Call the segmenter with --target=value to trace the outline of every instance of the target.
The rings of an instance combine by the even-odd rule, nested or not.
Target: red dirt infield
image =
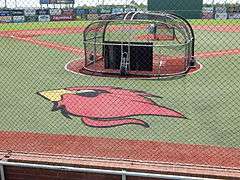
[[[83,33],[84,29],[83,27],[70,27],[66,28],[54,28],[50,29],[30,30],[20,30],[4,31],[0,31],[0,36],[14,39],[27,42],[44,47],[55,49],[62,51],[69,52],[78,55],[84,55],[84,49],[82,48],[75,47],[69,46],[59,43],[40,40],[39,40],[35,38],[34,37],[42,35],[50,35],[67,34]],[[221,32],[238,32],[240,31],[240,27],[236,25],[230,26],[223,26],[225,25],[217,26],[202,26],[198,25],[200,26],[193,26],[194,31],[195,30],[203,30]],[[227,55],[240,54],[240,49],[231,49],[227,50],[223,50],[204,52],[198,52],[194,55],[201,58],[218,57],[223,55]]]
[[[15,37],[11,37],[11,38],[22,41],[28,42],[33,44],[36,45],[49,48],[67,52],[72,53],[76,55],[81,55],[82,57],[80,58],[84,57],[84,49],[82,48],[70,46],[65,45],[61,43],[52,42],[35,39],[34,37],[21,37],[17,36]],[[240,54],[240,49],[230,49],[226,50],[222,50],[203,52],[196,52],[195,55],[196,57],[203,58],[220,57],[224,55],[236,55]]]
[[[159,40],[164,41],[174,40],[174,37],[169,35],[163,35],[155,34],[157,35],[150,34],[147,34],[143,35],[139,35],[135,37],[137,41],[138,40],[151,40],[155,41]]]
[[[55,135],[34,133],[22,132],[0,132],[0,137],[2,137],[0,144],[0,151],[7,153],[7,159],[11,158],[11,153],[23,153],[27,157],[32,155],[40,158],[46,156],[52,157],[56,156],[64,158],[90,158],[98,160],[120,161],[140,163],[149,163],[153,165],[162,164],[168,165],[197,166],[204,168],[212,168],[229,169],[240,172],[240,163],[239,159],[240,155],[240,148],[230,148],[218,147],[203,145],[195,145],[179,144],[154,141],[147,141],[129,140],[106,138],[65,135]]]
[[[231,33],[236,32],[240,32],[240,25],[195,25],[191,27],[195,30],[201,30],[213,32],[233,32]]]
[[[73,73],[80,74],[92,75],[96,76],[113,77],[118,77],[120,78],[121,76],[119,76],[120,72],[115,70],[105,69],[104,68],[103,62],[101,61],[96,64],[93,65],[92,67],[93,67],[92,71],[91,71],[84,69],[85,63],[84,61],[76,60],[68,63],[65,67],[66,70]],[[176,73],[184,69],[184,66],[181,64],[180,63],[177,67],[176,62],[174,66],[166,63],[159,69],[155,66],[154,67],[153,71],[149,72],[143,72],[146,73],[151,73],[157,75],[160,69],[161,74],[162,73]],[[187,74],[191,75],[192,74],[197,72],[201,70],[203,66],[202,65],[198,63],[195,68],[191,68]],[[154,77],[148,76],[142,76],[138,77],[133,75],[134,76],[129,76],[129,78],[156,78],[153,76]],[[136,72],[135,74],[137,75],[139,73],[143,73],[141,72]],[[116,72],[119,74],[112,74],[113,72],[116,73]],[[130,73],[134,73],[133,71]],[[128,77],[124,77],[124,76],[122,77],[126,78]]]
[[[44,29],[28,30],[6,30],[0,31],[0,36],[5,37],[13,36],[24,37],[30,37],[42,35],[49,35],[68,34],[72,34],[81,33],[84,31],[84,27],[68,27],[64,28],[48,28]],[[194,25],[191,27],[195,30],[200,30],[216,32],[240,32],[240,25],[230,25],[232,26],[226,25]],[[126,27],[122,27],[121,25],[120,27],[116,26],[118,27],[113,27],[112,31],[115,30],[123,30],[123,28],[126,29]],[[144,27],[140,26],[136,28],[141,30]]]

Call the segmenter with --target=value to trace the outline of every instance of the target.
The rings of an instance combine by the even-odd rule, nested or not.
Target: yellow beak
[[[65,94],[71,94],[75,93],[75,92],[67,90],[51,90],[53,91],[49,91],[39,92],[38,94],[53,102],[56,102],[61,100],[61,96]]]

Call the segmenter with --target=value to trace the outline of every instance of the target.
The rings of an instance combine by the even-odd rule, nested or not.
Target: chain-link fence
[[[15,153],[68,157],[83,157],[123,161],[177,164],[240,169],[240,95],[239,91],[240,63],[240,3],[234,0],[225,1],[209,0],[182,1],[134,0],[130,1],[116,0],[61,1],[41,0],[0,0],[0,77],[1,81],[0,116],[0,152]]]

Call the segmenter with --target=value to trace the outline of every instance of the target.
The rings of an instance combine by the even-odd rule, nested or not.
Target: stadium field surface
[[[207,21],[191,20],[196,37],[196,58],[202,66],[201,70],[193,74],[178,78],[151,80],[129,79],[109,78],[89,76],[83,76],[68,71],[65,66],[71,61],[84,61],[83,40],[83,29],[87,22],[36,23],[16,24],[4,24],[0,26],[1,61],[0,72],[0,77],[2,84],[0,91],[3,98],[0,98],[1,109],[0,136],[6,136],[13,141],[0,141],[0,150],[12,149],[23,152],[58,154],[73,154],[77,156],[85,156],[104,157],[142,160],[146,161],[167,162],[230,167],[240,169],[239,159],[240,153],[240,135],[239,106],[240,96],[238,88],[239,80],[235,77],[240,77],[240,50],[239,46],[240,32],[240,20],[223,21],[211,20]],[[87,126],[83,118],[75,116],[68,118],[58,111],[52,111],[53,103],[38,95],[39,92],[77,87],[105,87],[118,88],[135,92],[144,92],[154,95],[148,98],[160,107],[166,107],[173,112],[179,112],[185,118],[178,118],[171,116],[138,115],[133,117],[148,124],[148,128],[134,124],[105,128],[96,128]],[[99,142],[103,143],[100,147],[104,148],[108,142],[114,146],[123,148],[123,152],[116,152],[106,147],[109,153],[104,154],[105,151],[94,151],[92,146],[88,146],[88,142]],[[183,147],[182,152],[185,157],[181,159],[174,156],[168,157],[178,151],[169,152],[169,149],[179,149]],[[69,143],[79,142],[85,142],[80,149],[76,144],[68,151]],[[218,152],[232,154],[230,159],[222,159]],[[34,147],[27,146],[26,142],[30,143],[39,138]],[[209,152],[214,157],[207,160],[203,158]],[[60,147],[56,151],[49,147],[55,142],[55,147]],[[57,139],[66,139],[58,143]],[[150,153],[142,153],[149,149]],[[13,139],[16,135],[21,138]],[[15,144],[23,144],[16,147]],[[127,147],[129,142],[131,146]]]

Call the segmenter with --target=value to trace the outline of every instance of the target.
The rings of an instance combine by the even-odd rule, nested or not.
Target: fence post
[[[126,180],[126,171],[122,170],[122,180]]]
[[[5,180],[4,171],[4,166],[2,165],[0,165],[0,170],[1,180]]]

